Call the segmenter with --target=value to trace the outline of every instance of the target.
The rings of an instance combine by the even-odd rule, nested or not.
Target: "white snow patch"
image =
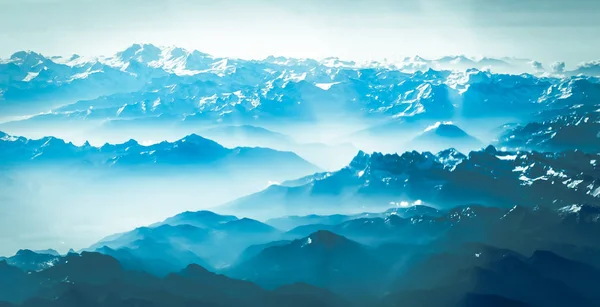
[[[524,166],[526,167],[521,166],[517,166],[517,168],[516,166],[514,170],[513,168],[513,172],[524,172],[530,167],[528,166]]]
[[[516,160],[517,156],[518,155],[506,155],[504,156],[496,156],[498,159],[503,160],[508,160],[512,161]]]
[[[80,73],[75,74],[71,76],[71,77],[68,81],[70,82],[74,80],[87,78],[91,75],[96,73],[100,73],[103,71],[99,70],[95,70],[93,71],[88,71]]]
[[[596,188],[595,190],[591,190],[586,193],[589,195],[593,195],[591,196],[596,197],[600,196],[600,187]]]
[[[301,248],[306,246],[312,244],[312,239],[309,237],[308,237],[304,244],[301,246]]]
[[[551,168],[547,171],[547,175],[549,176],[553,176],[561,178],[567,178],[568,176],[562,172],[556,172]]]
[[[558,209],[562,212],[566,212],[577,213],[581,211],[582,207],[583,206],[579,205],[574,204],[574,205],[564,207],[560,209]]]
[[[579,184],[583,182],[583,180],[573,180],[571,183],[567,184],[567,187],[572,189],[576,188]]]
[[[217,95],[216,94],[212,94],[214,95],[208,97],[204,97],[199,100],[199,106],[201,106],[205,104],[209,103],[213,104],[216,103],[217,99]]]
[[[341,83],[339,82],[334,82],[330,83],[317,83],[314,85],[324,90],[329,90],[332,86]]]
[[[117,110],[116,115],[117,116],[119,116],[124,110],[127,105],[128,104],[124,104],[122,107]]]
[[[444,122],[443,123],[438,121],[434,124],[427,127],[424,131],[425,132],[435,129],[437,129],[440,125],[444,124],[445,125],[452,125],[453,123],[452,121],[448,121]]]
[[[39,72],[28,72],[27,74],[22,81],[27,82],[31,81],[32,80],[38,76],[39,74]]]
[[[8,135],[4,135],[6,136],[3,136],[0,140],[4,141],[8,141],[13,142],[17,140],[18,138],[14,136]]]
[[[33,160],[42,155],[43,153],[44,152],[40,152],[31,157],[31,160]]]
[[[516,204],[515,206],[510,209],[507,213],[500,218],[500,219],[504,219],[505,218],[517,208]]]
[[[519,176],[519,180],[523,181],[522,185],[532,185],[534,181],[543,180],[545,181],[549,179],[544,176],[542,176],[535,178],[530,178],[524,175]]]
[[[151,109],[153,111],[161,104],[161,100],[162,99],[158,98],[153,102]]]
[[[307,73],[305,72],[301,74],[295,73],[292,72],[289,77],[285,78],[284,81],[292,81],[297,82],[302,81],[306,79]]]

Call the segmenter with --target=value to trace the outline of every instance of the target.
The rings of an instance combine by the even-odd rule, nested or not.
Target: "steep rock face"
[[[600,123],[598,97],[600,93],[600,84],[591,79],[579,77],[563,80],[549,88],[544,95],[539,98],[540,103],[552,105],[549,109],[540,111],[537,115],[520,125],[506,129],[499,139],[499,145],[511,148],[519,148],[531,150],[548,150],[552,151],[569,150],[582,150],[588,152],[597,152],[600,147]]]
[[[567,108],[549,118],[545,116],[538,121],[533,122],[511,128],[505,131],[500,137],[499,144],[509,148],[518,148],[530,150],[543,150],[550,151],[573,150],[580,150],[591,153],[597,152],[600,147],[600,120],[599,113],[595,111],[600,108],[600,105],[591,105],[589,106],[582,106],[575,109]]]
[[[356,210],[360,207],[382,209],[391,203],[410,203],[418,201],[443,207],[473,202],[501,206],[513,205],[558,207],[573,204],[598,203],[599,191],[598,155],[575,151],[559,153],[515,152],[501,151],[490,145],[486,149],[470,152],[468,157],[450,149],[436,154],[427,152],[421,153],[414,151],[401,154],[385,155],[380,153],[366,154],[360,151],[347,167],[339,171],[312,178],[300,185],[290,186],[272,186],[261,192],[242,198],[227,205],[232,210],[253,210],[262,203],[268,203],[271,210],[279,210],[280,215],[308,212],[342,212],[341,210]]]

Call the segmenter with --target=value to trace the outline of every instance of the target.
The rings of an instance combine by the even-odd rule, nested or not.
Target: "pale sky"
[[[217,55],[245,58],[263,58],[269,55],[318,58],[333,56],[354,60],[389,59],[418,55],[429,58],[460,54],[471,56],[512,56],[540,60],[546,63],[561,60],[571,64],[600,58],[600,0],[219,0],[195,0],[0,0],[0,57],[5,57],[19,50],[33,50],[48,55],[66,55],[74,53],[85,55],[108,55],[135,43],[153,43],[159,45],[176,45]]]

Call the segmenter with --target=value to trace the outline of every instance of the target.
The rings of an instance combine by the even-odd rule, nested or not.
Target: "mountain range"
[[[451,148],[436,154],[414,151],[401,154],[359,153],[348,166],[338,171],[306,178],[293,185],[273,185],[262,191],[239,199],[219,208],[225,212],[242,212],[268,218],[286,215],[317,213],[326,214],[383,210],[393,204],[408,204],[417,202],[445,208],[471,202],[503,207],[515,205],[556,207],[574,204],[598,204],[599,189],[598,184],[598,154],[587,154],[580,151],[571,151],[559,153],[523,152],[500,151],[491,145],[484,149],[470,152],[467,156]],[[266,211],[262,204],[266,204],[270,210]]]
[[[334,59],[320,61],[279,58],[269,58],[262,60],[245,60],[214,57],[204,53],[172,47],[166,48],[137,44],[111,57],[88,58],[76,56],[70,58],[46,57],[34,52],[18,52],[0,64],[5,67],[0,90],[0,108],[6,111],[0,130],[40,138],[32,127],[41,127],[55,135],[70,139],[93,135],[98,137],[125,131],[140,138],[184,135],[203,130],[218,134],[223,132],[221,125],[275,129],[338,122],[346,125],[339,131],[333,131],[338,144],[349,141],[363,150],[372,138],[389,140],[393,135],[407,135],[403,141],[409,141],[435,122],[454,121],[462,128],[461,122],[479,120],[480,140],[487,145],[500,135],[489,132],[499,124],[514,122],[525,128],[529,123],[540,123],[546,130],[551,124],[556,131],[576,123],[576,119],[565,119],[581,105],[586,109],[597,108],[598,82],[589,63],[581,74],[572,72],[554,75],[510,74],[479,70],[483,66],[513,66],[508,59],[483,58],[477,61],[460,56],[428,61],[418,57],[406,60],[415,63],[429,63],[416,70],[403,70],[398,67],[373,63],[366,66]],[[514,148],[529,148],[545,150],[550,142],[554,148],[574,149],[588,143],[597,144],[597,117],[584,118],[584,125],[578,124],[578,132],[567,132],[569,127],[555,137],[543,136],[532,127],[515,131],[513,139],[499,141]],[[577,141],[560,135],[582,132],[582,138]],[[76,132],[72,126],[85,127]],[[314,139],[307,143],[321,142]],[[254,136],[262,134],[255,130]]]
[[[283,152],[266,148],[252,147],[245,147],[227,148],[213,141],[194,134],[185,137],[174,142],[163,141],[161,143],[145,146],[133,140],[120,144],[105,144],[99,147],[92,146],[87,142],[80,146],[74,144],[55,137],[46,137],[35,140],[12,136],[0,132],[0,158],[2,165],[17,167],[22,165],[33,164],[39,165],[50,164],[55,166],[60,164],[106,168],[125,169],[137,168],[146,170],[168,166],[172,166],[220,169],[233,171],[242,170],[247,171],[252,169],[255,173],[268,172],[269,165],[280,164],[272,171],[281,172],[273,180],[280,180],[320,169],[291,152]]]
[[[159,278],[146,273],[125,270],[116,259],[101,254],[84,252],[80,254],[72,254],[64,257],[52,267],[39,272],[27,273],[8,265],[4,262],[0,262],[1,280],[0,301],[12,303],[0,303],[4,306],[59,306],[63,307],[88,306],[186,306],[194,305],[231,306],[278,306],[282,304],[304,306],[314,303],[325,306],[345,306],[344,300],[324,290],[306,285],[292,285],[271,291],[265,290],[249,282],[232,279],[212,273],[197,265],[190,265],[178,272]]]
[[[320,306],[391,307],[422,306],[447,307],[513,306],[520,307],[600,307],[600,176],[600,65],[596,62],[583,63],[570,71],[557,64],[548,72],[541,63],[523,59],[452,56],[432,60],[414,56],[394,62],[353,62],[337,58],[299,59],[273,56],[259,60],[224,58],[182,48],[137,44],[108,57],[48,57],[32,51],[20,51],[0,61],[0,131],[0,243],[4,257],[0,257],[0,307]]]
[[[418,251],[430,244],[432,249],[447,249],[453,244],[462,244],[472,242],[483,242],[512,249],[525,254],[533,252],[535,248],[553,249],[555,252],[574,257],[567,245],[582,247],[599,248],[594,239],[600,230],[599,226],[600,208],[594,205],[573,205],[557,208],[516,206],[504,209],[473,204],[442,210],[420,205],[403,208],[394,208],[378,213],[363,213],[355,215],[311,216],[282,217],[265,222],[274,225],[281,225],[279,229],[252,219],[217,214],[209,211],[185,212],[155,224],[105,238],[86,250],[110,254],[123,261],[120,257],[126,255],[135,259],[137,264],[161,259],[173,266],[170,270],[179,270],[191,263],[201,263],[206,267],[218,270],[235,270],[260,254],[262,250],[269,250],[285,246],[303,247],[315,240],[324,244],[341,236],[359,242],[351,246],[385,246],[389,244],[402,244]],[[580,260],[597,266],[598,261],[580,254]],[[12,261],[22,267],[27,267],[24,261]],[[521,241],[510,240],[515,235],[520,235]],[[393,253],[389,255],[382,253],[380,257],[395,257]],[[289,257],[297,257],[298,252],[291,252]],[[14,259],[24,258],[19,252]],[[261,266],[246,265],[251,269]],[[42,257],[59,257],[55,255],[46,255]],[[413,244],[426,244],[421,247]]]
[[[90,251],[107,251],[118,259],[122,256],[133,257],[140,260],[136,263],[142,263],[146,261],[160,261],[164,263],[161,267],[157,267],[153,272],[170,272],[174,269],[181,269],[191,263],[199,263],[208,268],[225,266],[229,265],[250,245],[270,242],[279,238],[282,233],[278,230],[258,221],[246,218],[239,219],[233,216],[221,216],[208,211],[185,212],[150,227],[142,227],[126,233],[111,236],[104,239],[89,248]]]
[[[171,306],[179,302],[200,300],[221,306],[255,304],[259,300],[265,306],[276,295],[278,303],[303,305],[318,302],[318,306],[424,306],[480,306],[495,303],[504,306],[564,306],[567,302],[573,306],[594,306],[600,299],[593,286],[600,280],[599,262],[600,246],[596,240],[600,232],[600,212],[597,206],[567,206],[560,209],[516,207],[506,209],[469,205],[439,212],[420,206],[414,209],[391,210],[372,217],[356,216],[338,224],[331,230],[318,230],[307,235],[248,248],[255,251],[232,266],[222,268],[217,271],[229,277],[212,273],[196,263],[200,259],[188,259],[192,263],[158,274],[145,272],[156,264],[148,258],[173,251],[174,245],[200,246],[205,244],[203,235],[197,236],[199,230],[241,231],[234,234],[241,240],[252,233],[247,229],[272,229],[258,222],[242,222],[243,228],[227,226],[232,222],[248,220],[203,211],[183,213],[146,228],[109,238],[114,242],[144,232],[145,240],[171,242],[149,248],[153,253],[124,258],[124,254],[106,247],[99,249],[102,254],[88,252],[74,253],[64,256],[22,251],[7,261],[0,261],[1,284],[0,299],[21,306],[77,306],[85,303],[91,306],[128,305],[139,300],[150,306]],[[405,240],[424,235],[426,229],[435,230],[435,239],[417,244]],[[150,233],[151,229],[162,234],[160,238]],[[385,234],[387,242],[379,241]],[[17,261],[13,259],[32,259],[28,261]],[[32,266],[35,262],[48,264]],[[365,243],[354,242],[353,237]],[[50,264],[45,257],[52,257]],[[385,221],[376,227],[379,220]]]

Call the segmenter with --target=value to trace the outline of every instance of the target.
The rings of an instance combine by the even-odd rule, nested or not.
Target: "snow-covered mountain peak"
[[[10,61],[14,63],[27,65],[29,66],[33,66],[39,64],[41,64],[48,59],[41,54],[33,51],[19,51],[17,52],[16,52],[10,56]]]
[[[117,53],[117,57],[123,62],[128,62],[133,60],[139,62],[147,63],[159,60],[163,51],[159,48],[151,44],[135,44],[123,51]]]
[[[456,55],[452,56],[445,56],[434,61],[438,63],[451,64],[464,64],[471,65],[475,63],[475,61],[463,55]]]

